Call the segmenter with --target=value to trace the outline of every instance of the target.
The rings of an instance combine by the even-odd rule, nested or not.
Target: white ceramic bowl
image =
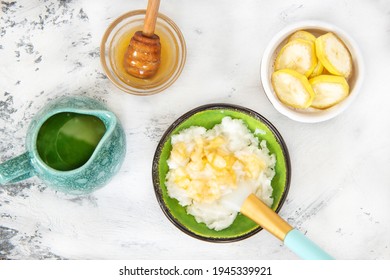
[[[345,32],[332,24],[319,21],[303,21],[288,26],[277,33],[272,39],[266,48],[261,61],[261,78],[263,87],[268,99],[279,112],[293,120],[308,123],[313,123],[325,121],[335,117],[347,109],[359,93],[362,83],[364,75],[364,64],[360,49],[355,41]],[[353,63],[353,72],[351,77],[348,81],[350,88],[350,93],[348,97],[338,104],[324,110],[309,108],[304,110],[291,108],[280,101],[276,95],[271,82],[271,76],[274,71],[274,62],[280,50],[286,43],[290,35],[299,30],[305,30],[311,32],[317,37],[328,32],[332,32],[342,40],[349,50],[351,54]]]

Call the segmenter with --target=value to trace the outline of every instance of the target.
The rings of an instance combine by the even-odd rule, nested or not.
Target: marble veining
[[[45,186],[37,177],[0,187],[0,259],[294,259],[298,258],[264,230],[248,239],[236,243],[216,244],[196,240],[182,233],[169,222],[161,211],[154,194],[151,176],[152,159],[159,140],[171,123],[187,111],[204,104],[220,102],[237,104],[255,110],[271,121],[282,135],[289,149],[292,165],[292,181],[287,200],[280,212],[282,216],[338,259],[390,259],[390,172],[390,129],[390,100],[388,80],[390,53],[390,2],[386,0],[367,1],[363,0],[265,1],[204,0],[162,1],[160,11],[175,21],[185,37],[188,52],[186,64],[180,78],[164,92],[148,97],[133,96],[121,92],[110,83],[100,66],[99,47],[104,31],[113,20],[127,11],[146,8],[146,0],[91,1],[85,0],[6,0],[0,2],[0,163],[24,153],[27,129],[35,114],[50,101],[62,96],[78,95],[91,97],[106,104],[121,120],[126,136],[127,153],[121,169],[107,186],[89,195],[79,196],[66,195]],[[260,64],[262,53],[273,35],[288,24],[309,19],[328,21],[347,31],[361,47],[367,68],[362,93],[346,112],[332,120],[317,124],[303,124],[292,121],[279,114],[268,101],[260,84]]]

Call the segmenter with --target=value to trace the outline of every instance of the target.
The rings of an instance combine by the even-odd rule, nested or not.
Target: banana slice
[[[310,78],[312,78],[318,76],[322,74],[324,70],[324,68],[321,62],[319,61],[321,60],[318,60],[316,65],[313,71],[309,77]]]
[[[309,80],[309,84],[310,83],[315,93],[315,97],[311,105],[313,107],[319,109],[326,109],[340,102],[346,98],[349,94],[349,86],[345,78],[340,76],[326,75],[321,75],[316,77]]]
[[[294,70],[308,77],[313,71],[317,63],[317,58],[315,52],[315,48],[314,43],[306,40],[299,39],[295,39],[295,40],[288,42],[281,50],[275,61],[275,70],[288,69]]]
[[[309,32],[303,30],[299,30],[291,35],[288,41],[292,41],[296,39],[301,39],[313,42],[314,43],[316,39],[316,37],[312,34]]]
[[[344,77],[348,79],[351,74],[352,70],[352,60],[351,55],[347,48],[341,40],[332,33],[327,33],[321,36],[316,39],[315,43],[316,53],[318,58],[326,69],[332,74]]]
[[[315,94],[310,84],[305,76],[293,70],[289,69],[283,69],[273,73],[271,79],[273,87],[278,97],[283,103],[287,105],[295,108],[302,109],[308,108],[311,104],[315,95]]]

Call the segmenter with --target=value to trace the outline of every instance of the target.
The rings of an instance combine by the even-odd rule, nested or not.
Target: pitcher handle
[[[0,185],[4,185],[8,183],[14,183],[28,178],[33,176],[33,166],[31,165],[31,161],[28,152],[25,153],[9,160],[1,164],[0,165]]]

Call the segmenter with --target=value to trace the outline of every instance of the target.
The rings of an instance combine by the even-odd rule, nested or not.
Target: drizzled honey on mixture
[[[211,202],[219,199],[227,188],[237,189],[237,176],[240,176],[246,180],[252,180],[258,177],[265,167],[265,163],[255,154],[247,154],[239,155],[229,151],[227,139],[221,136],[210,139],[199,137],[194,139],[194,145],[191,149],[183,142],[179,142],[173,145],[171,153],[171,160],[181,164],[181,166],[171,171],[175,183],[180,188],[185,190],[190,198],[196,201]]]

